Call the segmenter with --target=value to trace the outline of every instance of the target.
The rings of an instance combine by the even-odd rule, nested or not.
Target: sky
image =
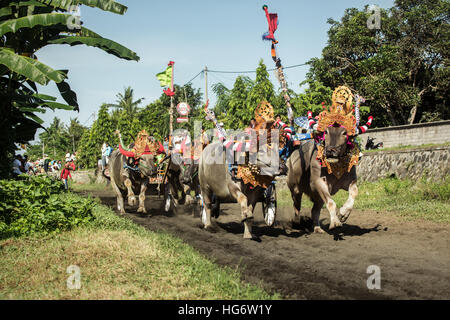
[[[136,52],[140,58],[139,62],[122,60],[99,49],[85,46],[51,45],[36,52],[39,60],[55,69],[69,69],[68,82],[77,95],[81,111],[49,110],[43,115],[44,127],[48,127],[56,115],[67,125],[71,118],[78,118],[81,124],[90,126],[95,118],[95,114],[102,103],[114,103],[117,95],[130,85],[134,89],[135,98],[145,98],[142,107],[159,98],[163,91],[155,75],[164,70],[170,60],[175,62],[175,84],[184,85],[207,66],[209,70],[238,71],[255,70],[261,57],[269,69],[275,67],[270,55],[270,42],[261,40],[262,34],[268,30],[267,21],[262,6],[268,5],[270,13],[278,13],[279,25],[275,35],[278,41],[277,51],[284,67],[305,63],[312,58],[321,56],[321,52],[327,42],[328,18],[341,19],[346,8],[354,7],[360,9],[373,4],[386,8],[392,7],[394,0],[255,0],[191,0],[154,1],[140,0],[118,0],[129,8],[123,16],[84,6],[80,9],[83,25],[104,37],[115,41]],[[305,78],[309,66],[284,70],[288,86],[296,92],[303,92],[299,85]],[[208,78],[210,105],[216,100],[210,87],[215,83],[222,82],[231,89],[238,74],[208,73]],[[58,101],[63,102],[54,82],[45,87],[39,87],[40,92],[58,97]],[[191,82],[193,86],[205,93],[205,80],[202,75]],[[269,72],[271,79],[278,90],[279,86],[273,72]],[[254,79],[255,74],[246,74]]]

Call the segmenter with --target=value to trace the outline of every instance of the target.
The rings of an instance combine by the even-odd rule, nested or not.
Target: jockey
[[[286,142],[284,147],[279,152],[279,154],[282,160],[286,161],[292,152],[293,146],[293,137],[295,133],[294,129],[283,122],[281,120],[281,116],[276,114],[274,126],[275,128],[280,130],[282,135],[286,138]]]

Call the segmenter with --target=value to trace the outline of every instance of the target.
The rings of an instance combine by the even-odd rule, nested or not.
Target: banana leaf
[[[0,64],[4,65],[12,71],[21,75],[29,79],[42,85],[46,85],[50,81],[54,81],[58,83],[64,80],[66,77],[64,73],[57,71],[38,61],[27,57],[18,55],[11,51],[5,48],[0,48]]]
[[[32,28],[36,26],[49,26],[61,24],[63,25],[67,25],[69,19],[73,19],[71,15],[59,13],[48,13],[44,14],[39,14],[31,15],[15,19],[10,19],[0,23],[0,36],[2,36],[9,32],[16,33],[19,29],[26,28]]]
[[[122,15],[127,11],[127,7],[115,1],[109,0],[50,0],[52,1],[46,0],[36,0],[42,3],[61,9],[66,10],[70,10],[71,6],[75,6],[81,4],[91,7],[95,7],[100,9],[106,11]]]
[[[72,46],[83,44],[85,45],[99,48],[110,54],[112,54],[118,57],[126,60],[130,60],[139,61],[139,57],[136,53],[125,47],[111,40],[104,38],[83,37],[75,36],[62,36],[58,39],[49,41],[49,43],[54,44],[68,44]]]

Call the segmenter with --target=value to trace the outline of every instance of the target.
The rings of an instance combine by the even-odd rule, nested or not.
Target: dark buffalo
[[[113,189],[117,196],[117,207],[121,214],[125,214],[124,203],[124,197],[127,196],[129,206],[136,205],[137,202],[136,195],[139,194],[139,205],[138,212],[146,213],[145,204],[145,193],[147,189],[149,181],[149,177],[158,174],[155,164],[154,154],[142,154],[137,160],[137,165],[130,163],[135,161],[133,157],[128,157],[123,154],[119,150],[115,150],[111,155],[108,165],[110,176],[106,178],[110,178]]]

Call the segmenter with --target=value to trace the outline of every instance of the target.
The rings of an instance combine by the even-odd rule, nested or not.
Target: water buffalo
[[[356,166],[352,166],[348,173],[349,148],[354,147],[349,139],[346,129],[341,126],[329,126],[324,133],[324,145],[323,152],[328,162],[332,165],[339,167],[344,168],[337,176],[321,166],[321,163],[317,160],[318,150],[313,140],[301,145],[299,149],[295,150],[288,160],[287,164],[288,168],[287,183],[290,190],[296,217],[300,215],[302,193],[307,194],[313,202],[313,207],[311,213],[314,226],[314,232],[319,233],[324,232],[320,226],[320,211],[324,202],[330,214],[330,230],[340,226],[346,221],[350,214],[353,207],[354,201],[358,193],[357,183]],[[348,199],[339,211],[331,196],[341,189],[349,191],[349,195]]]
[[[123,147],[123,143],[121,137],[120,132],[116,131],[120,139],[119,150],[115,150],[110,156],[108,167],[109,167],[109,177],[105,175],[106,178],[110,179],[113,189],[117,196],[117,207],[121,214],[125,213],[123,197],[127,196],[128,204],[132,206],[136,204],[137,200],[135,195],[139,193],[139,205],[138,212],[146,213],[145,204],[145,194],[149,181],[149,177],[157,174],[157,169],[155,165],[155,154],[159,148],[158,152],[161,152],[162,146],[155,145],[154,148],[150,148],[148,137],[144,129],[138,136],[138,145],[132,150],[128,150]]]
[[[187,163],[189,164],[185,164],[182,168],[181,181],[182,183],[185,187],[185,191],[188,196],[192,190],[194,192],[196,196],[200,196],[201,193],[200,188],[200,184],[198,176],[198,171],[199,165],[196,163]]]
[[[183,165],[181,155],[177,153],[172,153],[170,157],[168,164],[167,173],[166,172],[168,182],[167,186],[169,190],[167,190],[173,198],[175,205],[181,204],[182,206],[185,202],[186,196],[185,190],[182,184],[181,178],[182,178]],[[170,207],[167,205],[171,202],[167,202],[166,205],[166,211],[168,211]],[[167,200],[170,201],[170,199]]]
[[[200,156],[198,174],[203,204],[202,221],[205,229],[211,228],[211,212],[215,198],[222,202],[238,202],[241,208],[241,220],[244,224],[244,233],[243,237],[246,239],[253,239],[252,230],[253,212],[256,204],[264,195],[265,189],[259,186],[254,188],[249,184],[240,183],[234,182],[228,170],[228,165],[230,161],[221,141],[207,145]],[[258,152],[257,161],[257,166],[264,168],[264,175],[271,176],[275,176],[279,171],[278,161],[277,160],[275,169],[266,165],[273,162],[273,155],[278,159],[278,151],[276,148],[275,152]]]

